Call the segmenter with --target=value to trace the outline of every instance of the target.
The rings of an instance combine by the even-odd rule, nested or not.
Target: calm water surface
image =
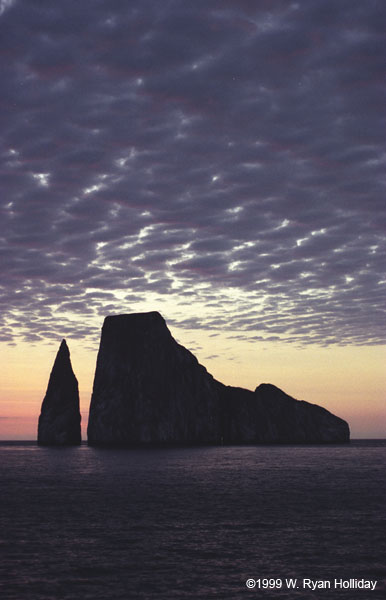
[[[386,441],[356,441],[346,446],[213,447],[146,450],[111,450],[91,448],[41,448],[32,443],[0,443],[0,599],[5,600],[36,600],[227,599],[315,598],[361,600],[386,598]],[[379,581],[375,591],[322,589],[313,592],[302,587],[302,578],[321,580],[361,578]],[[264,578],[298,578],[299,588],[270,590],[246,589],[245,580]]]

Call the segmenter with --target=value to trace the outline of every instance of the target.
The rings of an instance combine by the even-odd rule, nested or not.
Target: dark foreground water
[[[358,441],[346,446],[214,447],[149,450],[110,450],[90,448],[40,448],[31,443],[0,443],[0,600],[38,600],[223,599],[339,598],[364,600],[386,598],[386,441]],[[377,580],[375,591],[335,587],[335,580]],[[330,587],[310,589],[303,579],[330,583]],[[262,589],[264,578],[276,578],[275,589]],[[260,580],[260,588],[247,589],[247,578]],[[297,579],[298,588],[289,589],[286,579]]]

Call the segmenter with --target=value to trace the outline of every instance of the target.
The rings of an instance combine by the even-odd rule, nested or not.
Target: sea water
[[[137,449],[60,448],[39,447],[33,443],[0,443],[0,600],[32,600],[231,599],[338,598],[363,600],[386,598],[386,441],[362,440],[345,445],[315,446],[258,446]],[[375,590],[336,586],[336,581],[376,581]]]

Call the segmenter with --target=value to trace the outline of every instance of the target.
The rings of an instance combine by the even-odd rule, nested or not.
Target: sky
[[[80,386],[83,423],[85,427],[102,321],[106,315],[159,310],[178,341],[193,351],[211,373],[225,383],[253,389],[262,382],[272,382],[294,397],[318,403],[349,421],[353,437],[386,437],[385,244],[386,216],[385,72],[386,40],[384,33],[386,6],[382,0],[194,0],[65,0],[0,0],[1,123],[0,326],[0,439],[33,439],[49,375],[61,338],[66,338]]]

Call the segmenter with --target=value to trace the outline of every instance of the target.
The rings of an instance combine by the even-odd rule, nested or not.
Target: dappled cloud
[[[151,305],[180,327],[220,330],[252,340],[278,339],[299,344],[376,344],[384,342],[385,304],[385,106],[383,102],[385,38],[382,25],[386,11],[383,3],[316,0],[293,2],[208,1],[182,2],[69,1],[62,3],[17,1],[0,3],[0,58],[2,62],[1,139],[2,182],[0,251],[2,267],[0,290],[2,341],[56,339],[58,334],[81,338],[95,335],[104,314],[135,311]]]

